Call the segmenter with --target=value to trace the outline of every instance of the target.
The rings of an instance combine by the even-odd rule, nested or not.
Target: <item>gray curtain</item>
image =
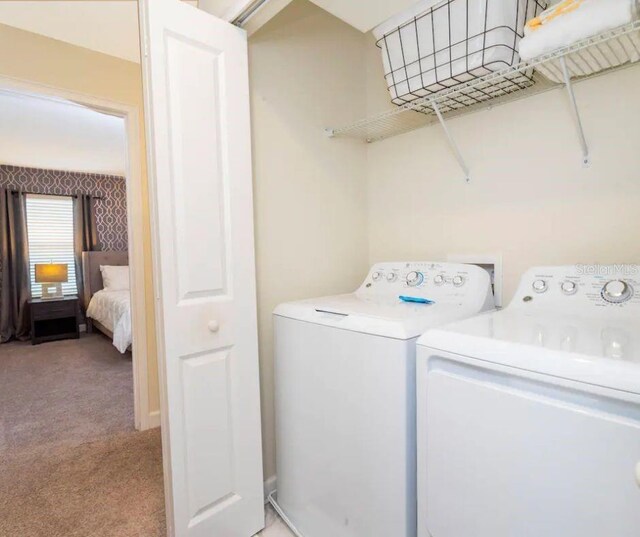
[[[87,251],[95,251],[101,249],[98,237],[95,214],[95,201],[92,195],[79,194],[73,198],[74,210],[74,242],[75,264],[76,279],[78,291],[78,296],[82,296],[84,288],[83,281],[82,258],[82,252]]]
[[[1,261],[0,274],[0,342],[4,343],[14,338],[19,339],[27,339],[30,334],[30,322],[28,304],[30,297],[30,269],[29,265],[26,211],[26,194],[2,188],[0,192],[0,217],[1,221],[0,234]]]

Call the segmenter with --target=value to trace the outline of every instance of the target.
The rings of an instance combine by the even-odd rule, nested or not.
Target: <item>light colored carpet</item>
[[[106,338],[94,333],[80,339],[48,343],[36,346],[24,343],[11,343],[0,346],[0,536],[35,537],[160,537],[165,535],[165,525],[160,435],[158,429],[138,434],[133,427],[133,381],[130,355],[120,355]]]

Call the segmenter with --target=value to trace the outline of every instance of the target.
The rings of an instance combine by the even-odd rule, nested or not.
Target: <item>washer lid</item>
[[[469,317],[485,310],[494,309],[490,278],[487,272],[478,266],[461,264],[423,261],[417,262],[378,262],[370,270],[362,284],[354,293],[300,301],[280,305],[274,310],[275,315],[358,332],[404,340],[417,337],[433,326]],[[423,301],[433,303],[405,302],[400,297],[410,300]]]
[[[476,317],[431,330],[418,340],[418,345],[463,356],[587,383],[640,394],[640,320],[602,317],[582,317],[575,315],[556,315],[546,312],[526,313],[520,310],[512,311],[508,309]]]
[[[431,327],[468,317],[477,313],[476,309],[467,305],[452,303],[418,304],[404,302],[399,299],[370,297],[364,298],[351,293],[282,304],[275,309],[274,315],[358,332],[404,340],[418,337]]]

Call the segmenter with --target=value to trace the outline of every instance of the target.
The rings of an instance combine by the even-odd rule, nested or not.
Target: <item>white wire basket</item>
[[[378,39],[377,44],[381,48],[386,80],[393,103],[401,105],[507,68],[519,62],[518,46],[523,34],[525,22],[540,13],[546,6],[546,0],[448,0],[434,4],[433,0],[424,0],[405,12],[378,27],[374,32]],[[532,70],[527,70],[508,80],[506,91],[517,91],[533,85]]]

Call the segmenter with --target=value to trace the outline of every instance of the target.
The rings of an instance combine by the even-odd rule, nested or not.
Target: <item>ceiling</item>
[[[126,135],[124,119],[101,113],[80,105],[47,97],[27,95],[0,90],[0,163],[20,166],[111,174],[124,175],[126,167]]]
[[[130,61],[140,63],[138,20],[136,0],[51,0],[47,1],[33,0],[22,1],[4,0],[0,2],[0,24],[4,24]],[[215,0],[220,2],[225,9],[232,0]],[[197,0],[193,0],[186,3],[197,5]]]
[[[368,32],[376,26],[401,11],[416,3],[417,0],[310,0],[315,4],[363,32]]]
[[[130,61],[139,62],[139,36],[137,12],[137,1],[99,1],[95,0],[79,1],[55,1],[0,1],[0,23],[8,25]]]
[[[199,0],[198,5],[200,8],[214,15],[228,20],[232,20],[234,15],[244,7],[252,0]],[[226,16],[230,14],[230,17]]]
[[[0,24],[5,24],[126,60],[139,63],[140,59],[137,0],[24,0],[2,0],[0,4]],[[416,3],[416,0],[310,0],[315,4],[363,32],[367,32],[400,11]],[[235,12],[251,2],[250,0],[200,0],[201,7],[207,11],[221,17]],[[262,24],[292,0],[269,0],[268,4],[257,13],[255,18]],[[187,0],[187,3],[197,6],[198,0]],[[256,29],[248,28],[250,33]]]

